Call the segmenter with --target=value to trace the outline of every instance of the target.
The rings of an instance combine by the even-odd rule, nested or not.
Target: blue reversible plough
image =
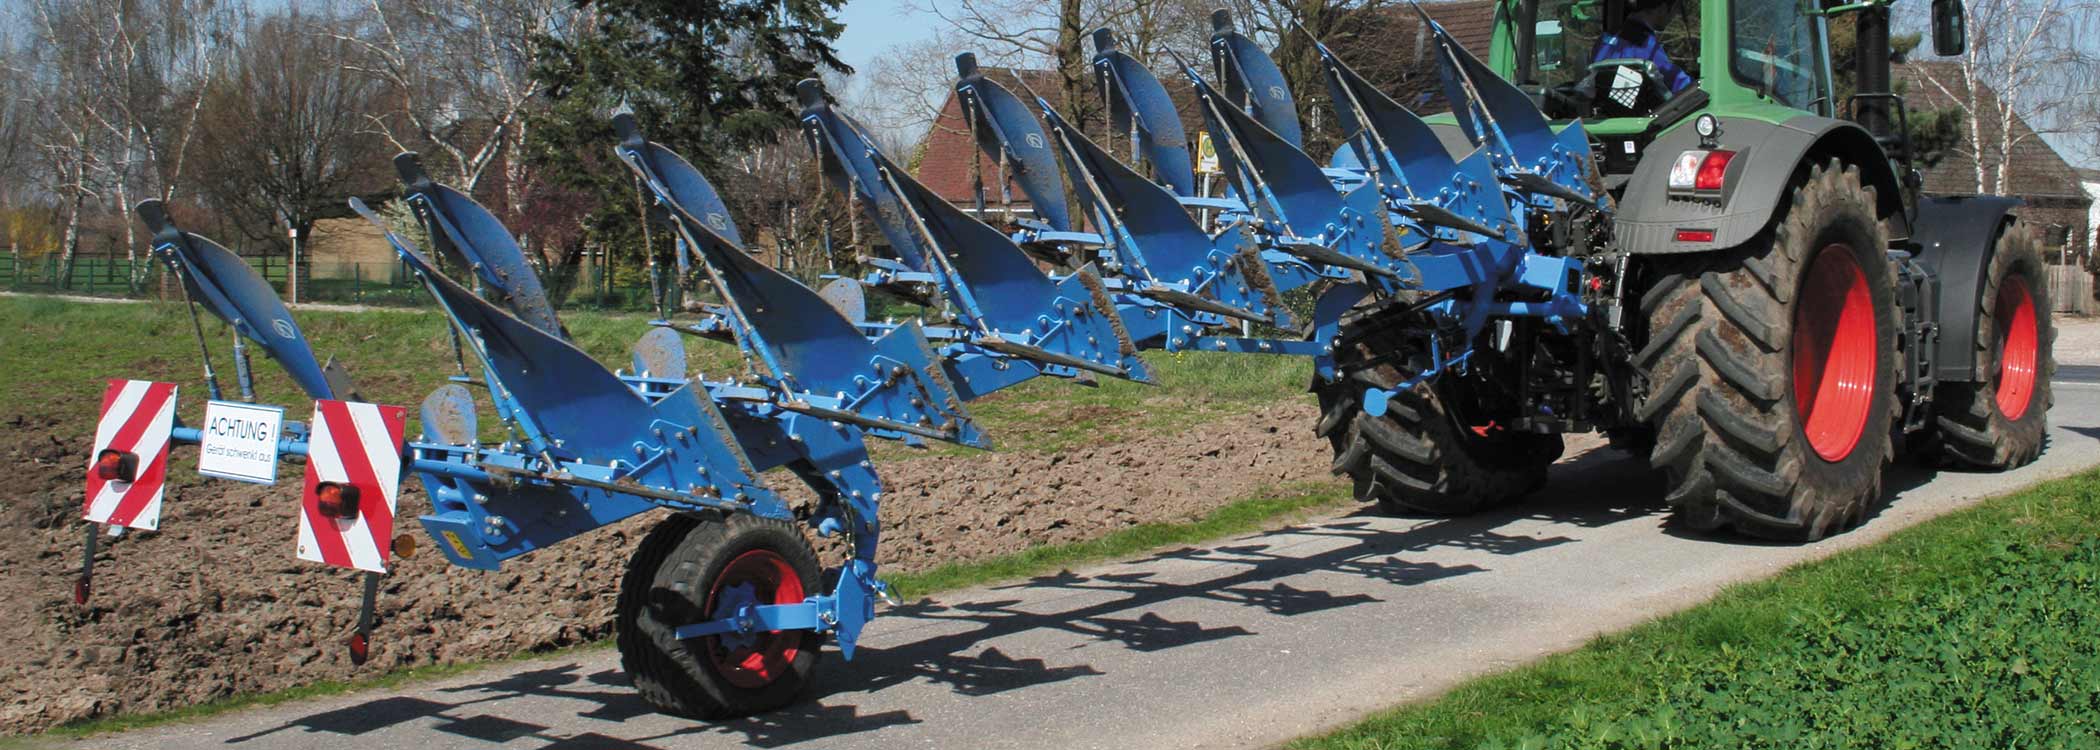
[[[713,287],[697,319],[658,320],[633,348],[631,369],[611,371],[574,345],[514,235],[467,195],[429,179],[411,152],[395,164],[429,247],[419,247],[354,198],[449,321],[460,371],[420,404],[420,434],[388,436],[386,407],[367,415],[343,370],[320,361],[273,291],[226,248],[177,228],[154,201],[137,210],[190,300],[234,326],[237,347],[261,346],[316,403],[313,422],[283,421],[259,442],[273,457],[307,457],[301,556],[368,571],[365,609],[352,651],[363,659],[373,585],[386,559],[415,545],[390,533],[396,483],[416,476],[431,504],[418,523],[453,565],[480,570],[658,507],[671,511],[637,549],[619,595],[617,634],[625,664],[641,694],[665,710],[710,718],[776,708],[799,694],[827,637],[848,660],[881,602],[894,598],[877,573],[885,485],[870,459],[867,438],[990,447],[968,408],[971,400],[1037,378],[1151,380],[1141,351],[1214,351],[1312,357],[1319,382],[1373,416],[1440,375],[1463,372],[1513,324],[1565,331],[1586,326],[1617,286],[1592,281],[1611,269],[1553,247],[1540,217],[1609,213],[1609,200],[1593,187],[1590,147],[1580,124],[1550,125],[1529,100],[1430,24],[1455,122],[1433,125],[1393,102],[1323,47],[1318,52],[1345,144],[1325,165],[1305,153],[1296,105],[1275,63],[1219,13],[1209,71],[1178,64],[1214,149],[1223,190],[1199,196],[1188,134],[1167,86],[1099,31],[1093,60],[1112,138],[1097,143],[1043,100],[999,81],[961,54],[955,86],[969,130],[1002,191],[1017,185],[1032,212],[999,228],[936,194],[893,161],[813,80],[798,87],[801,131],[828,181],[876,227],[891,256],[861,259],[865,273],[814,289],[761,261],[707,177],[625,115],[614,117],[617,155],[654,199],[650,218],[676,237],[676,267]],[[1403,378],[1369,385],[1346,377],[1360,357],[1340,349],[1355,316],[1373,308],[1416,322]],[[117,436],[98,442],[97,476],[107,482],[143,482],[140,451]],[[721,341],[741,355],[741,371],[709,379],[687,370],[687,338]],[[938,317],[894,323],[868,318],[867,290],[926,305]],[[172,425],[169,439],[221,457],[219,425],[243,424],[221,413],[200,426]],[[815,505],[798,512],[761,476],[783,466],[815,492]],[[242,399],[225,402],[207,369],[215,409],[254,405],[244,352],[237,355]],[[822,562],[801,528],[838,542],[844,558]],[[1284,301],[1294,294],[1311,302],[1296,313]]]

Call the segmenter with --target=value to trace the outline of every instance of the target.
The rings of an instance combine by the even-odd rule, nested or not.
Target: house
[[[1403,106],[1419,114],[1446,112],[1451,108],[1442,88],[1439,65],[1429,31],[1411,5],[1393,5],[1371,15],[1355,27],[1341,30],[1324,41],[1330,49],[1355,71]],[[1447,32],[1464,50],[1486,61],[1492,44],[1496,6],[1496,0],[1462,0],[1424,3],[1420,9]]]
[[[2088,224],[2086,235],[2086,257],[2091,267],[2092,250],[2100,246],[2100,169],[2082,168],[2077,170],[2084,192],[2093,203],[2089,206],[2087,214]]]
[[[2087,191],[2084,178],[2022,118],[2015,114],[2004,133],[1986,125],[1979,150],[1963,147],[1950,150],[1940,162],[1924,170],[1924,191],[1934,194],[2003,194],[2021,198],[2026,204],[2017,213],[2039,231],[2047,258],[2053,263],[2075,263],[2090,255],[2094,199]],[[1897,66],[1893,77],[1911,112],[1954,108],[1969,98],[1957,65],[1950,61],[1914,61]],[[1976,103],[1987,112],[1998,108],[1996,95],[1986,85]],[[2002,138],[2011,138],[2012,146],[2000,157]]]

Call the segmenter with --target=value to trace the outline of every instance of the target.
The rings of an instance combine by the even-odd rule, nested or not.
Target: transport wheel
[[[1380,320],[1375,307],[1365,311],[1343,322],[1336,349],[1339,380],[1327,383],[1316,378],[1313,388],[1323,412],[1315,432],[1329,440],[1334,452],[1332,471],[1352,479],[1358,499],[1376,502],[1382,511],[1392,514],[1461,515],[1495,507],[1533,492],[1546,482],[1547,467],[1559,458],[1563,447],[1560,435],[1510,431],[1491,421],[1474,425],[1455,416],[1446,401],[1468,397],[1461,379],[1440,376],[1428,392],[1412,391],[1393,396],[1383,417],[1364,414],[1360,397],[1368,386],[1389,388],[1405,381],[1402,366],[1413,346],[1395,331],[1423,328]]]
[[[1976,314],[1974,337],[1982,379],[1972,383],[1941,383],[1936,391],[1938,445],[1942,459],[1954,466],[1998,471],[2032,462],[2040,453],[2046,430],[2048,408],[2054,403],[2049,383],[2054,371],[2053,350],[2054,332],[2041,256],[2035,236],[2017,223],[2000,235],[1992,256]]]
[[[816,555],[802,535],[788,522],[738,513],[719,520],[684,514],[668,517],[641,542],[624,578],[616,610],[616,636],[624,667],[643,699],[664,712],[705,719],[744,715],[780,707],[796,700],[815,669],[823,637],[811,631],[778,631],[747,635],[726,634],[681,641],[672,637],[675,628],[728,615],[744,604],[789,604],[802,602],[820,580]]]
[[[1663,470],[1676,517],[1694,529],[1729,528],[1761,538],[1809,542],[1860,523],[1880,499],[1883,467],[1894,457],[1890,426],[1896,413],[1893,282],[1874,190],[1861,183],[1857,169],[1832,161],[1811,169],[1774,225],[1748,244],[1726,251],[1656,259],[1661,272],[1642,300],[1648,339],[1634,357],[1649,381],[1636,413],[1656,429],[1650,464]]]

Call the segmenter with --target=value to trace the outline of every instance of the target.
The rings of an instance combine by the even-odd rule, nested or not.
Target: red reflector
[[[1677,229],[1675,233],[1675,240],[1679,242],[1697,242],[1702,243],[1715,241],[1715,231],[1707,229]]]
[[[348,642],[348,649],[353,666],[362,666],[368,659],[369,653],[367,636],[362,633],[352,635]]]
[[[357,487],[351,484],[324,481],[318,484],[315,490],[317,509],[322,516],[343,521],[355,521],[359,516],[358,502],[360,494]]]
[[[1717,191],[1723,188],[1726,167],[1737,153],[1733,151],[1715,150],[1709,152],[1697,169],[1694,188],[1701,191]]]
[[[137,461],[135,454],[105,448],[98,456],[93,470],[97,478],[107,482],[129,483],[135,480]]]

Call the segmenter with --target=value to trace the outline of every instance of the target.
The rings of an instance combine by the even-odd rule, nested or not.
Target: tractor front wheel
[[[1674,512],[1695,530],[1728,527],[1756,537],[1809,542],[1860,523],[1881,499],[1883,467],[1893,458],[1891,427],[1895,413],[1897,323],[1892,277],[1874,189],[1862,184],[1857,169],[1834,161],[1812,167],[1775,223],[1756,240],[1728,251],[1659,259],[1658,280],[1643,296],[1648,340],[1635,359],[1648,375],[1647,394],[1637,407],[1656,433],[1650,464],[1664,470]]]
[[[1955,466],[1988,470],[2001,470],[2029,463],[2039,455],[2046,432],[2047,412],[2053,401],[2049,383],[2055,369],[2052,355],[2054,335],[2042,258],[2034,235],[2016,223],[2000,235],[1992,256],[1976,314],[1974,339],[1981,371],[1978,382],[1940,384],[1937,389],[1937,443],[1942,459]]]
[[[664,712],[705,719],[745,715],[785,706],[800,695],[817,663],[823,636],[808,630],[716,635],[681,641],[674,636],[675,628],[728,616],[744,605],[796,604],[820,584],[817,558],[806,539],[788,522],[738,513],[716,520],[682,514],[670,516],[642,541],[625,575],[616,607],[616,636],[624,668],[643,699]]]

